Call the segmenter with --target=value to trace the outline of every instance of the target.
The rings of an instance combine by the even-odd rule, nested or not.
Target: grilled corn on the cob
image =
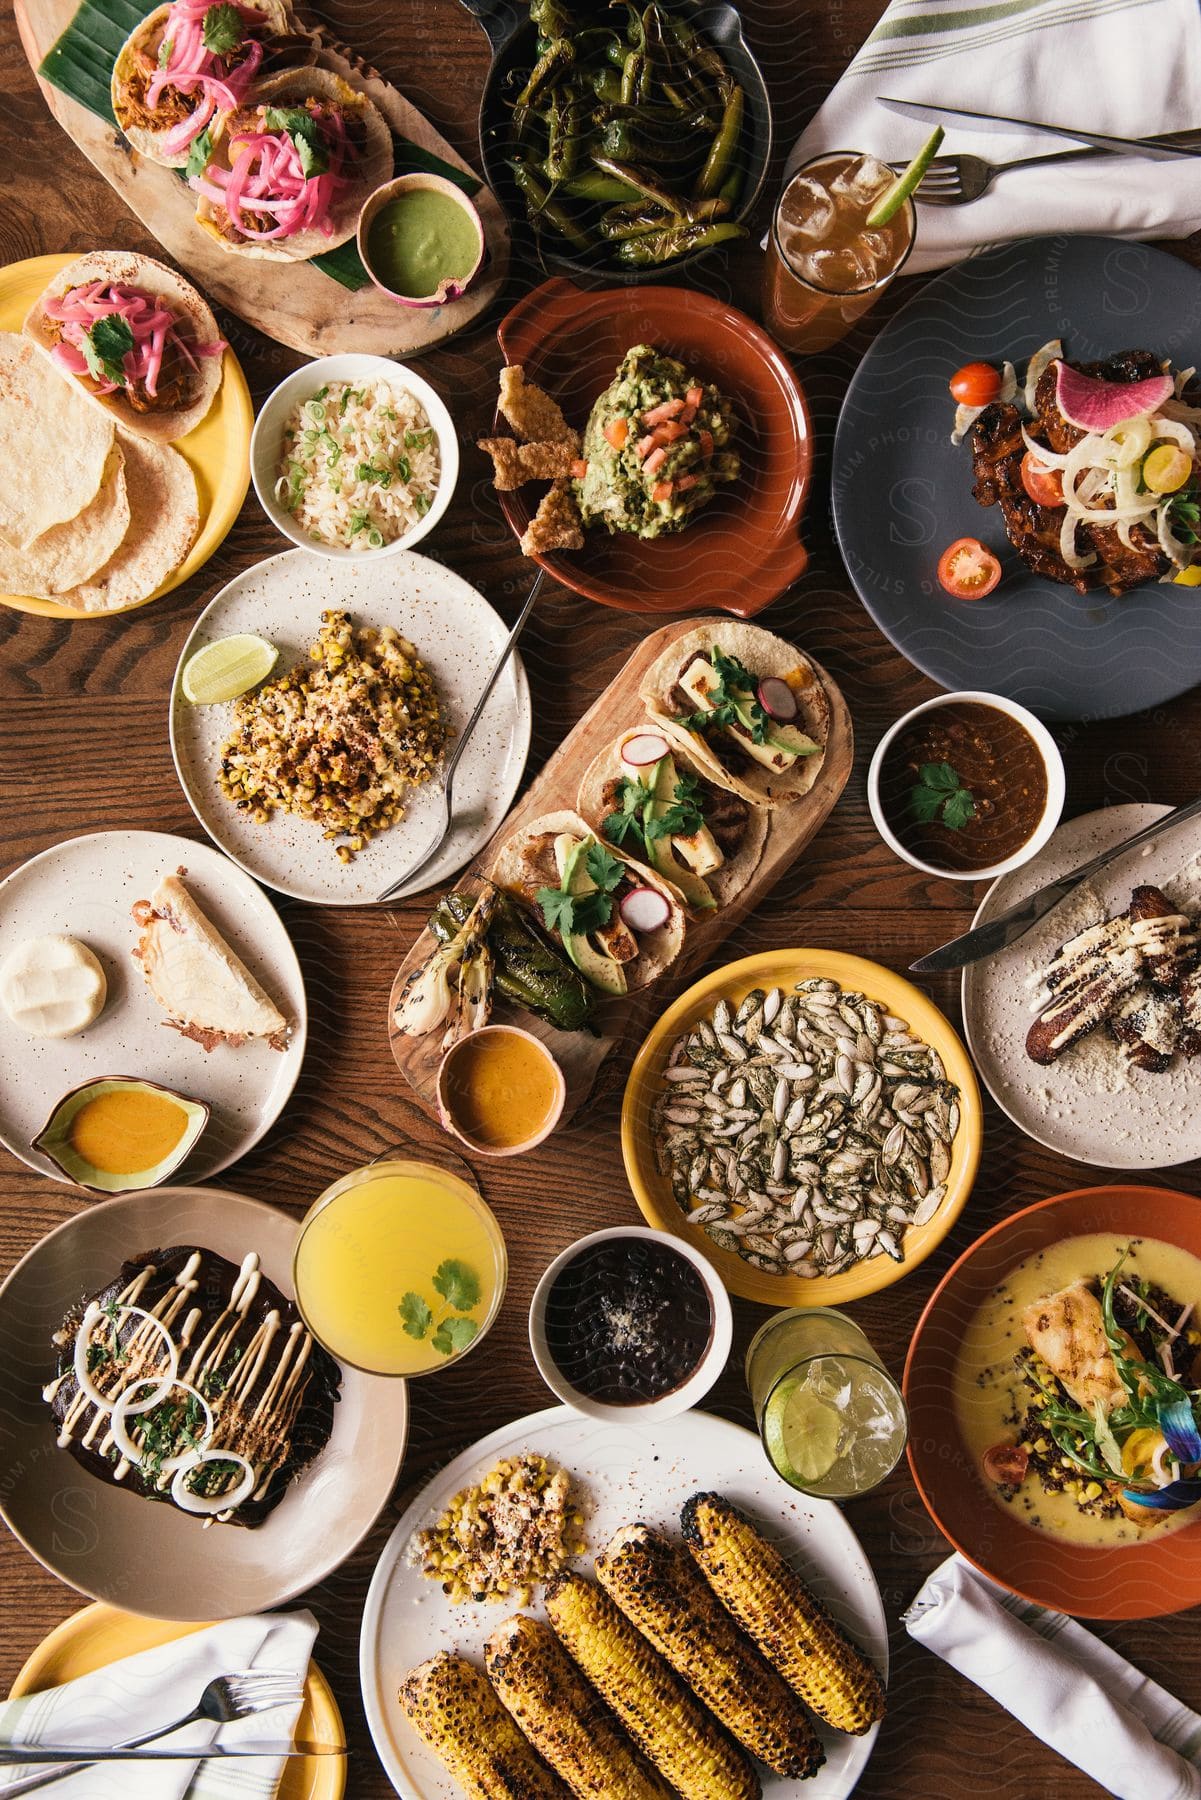
[[[686,1552],[641,1523],[620,1528],[595,1562],[601,1584],[625,1614],[741,1743],[776,1773],[795,1779],[813,1775],[824,1761],[824,1751],[799,1700],[726,1613]]]
[[[567,1800],[567,1789],[541,1762],[499,1701],[483,1673],[461,1657],[444,1651],[410,1671],[399,1688],[398,1701],[422,1738],[440,1758],[470,1800]]]
[[[841,1732],[864,1733],[885,1714],[884,1688],[876,1671],[844,1635],[806,1585],[779,1553],[731,1503],[715,1493],[698,1493],[686,1502],[681,1515],[684,1540],[715,1594],[786,1681],[814,1712]]]
[[[599,1696],[584,1679],[547,1626],[519,1614],[496,1628],[485,1644],[485,1665],[496,1692],[523,1732],[579,1800],[671,1800],[670,1792],[643,1762],[609,1716]]]
[[[545,1594],[548,1617],[559,1639],[635,1742],[684,1800],[759,1800],[761,1784],[750,1763],[604,1591],[575,1572],[558,1575]]]

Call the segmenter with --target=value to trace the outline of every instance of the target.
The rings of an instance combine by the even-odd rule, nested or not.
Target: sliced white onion
[[[1174,442],[1192,458],[1196,454],[1196,441],[1193,433],[1184,422],[1158,417],[1153,420],[1154,430],[1153,435],[1156,440],[1168,440]]]
[[[1060,553],[1065,563],[1070,567],[1079,571],[1091,567],[1097,560],[1095,551],[1082,556],[1076,545],[1076,523],[1070,508],[1065,514],[1060,533]]]
[[[1175,537],[1171,529],[1169,508],[1165,505],[1159,509],[1157,520],[1157,535],[1161,549],[1178,570],[1190,566],[1193,554],[1193,546],[1186,545]]]
[[[653,765],[669,754],[669,746],[665,738],[655,733],[638,733],[625,740],[621,748],[621,760],[631,767],[639,768]]]
[[[176,1470],[170,1492],[172,1501],[182,1510],[191,1514],[213,1516],[240,1506],[255,1489],[256,1475],[253,1465],[240,1453],[216,1447],[191,1452],[187,1460]],[[240,1464],[246,1473],[232,1490],[220,1496],[205,1496],[194,1493],[185,1486],[188,1474],[207,1462],[226,1462]]]
[[[665,896],[656,889],[646,886],[632,888],[621,900],[619,909],[622,920],[635,933],[647,933],[661,928],[667,924],[670,917],[670,907]]]
[[[73,1371],[79,1389],[100,1413],[112,1413],[116,1400],[105,1397],[95,1386],[87,1367],[87,1353],[91,1345],[92,1330],[104,1311],[98,1302],[92,1300],[86,1309],[75,1338],[73,1360]],[[178,1371],[179,1352],[168,1329],[158,1317],[138,1306],[122,1305],[119,1309],[121,1317],[136,1315],[148,1321],[161,1335],[167,1348],[168,1366],[162,1374],[145,1380],[159,1383],[150,1398],[136,1405],[128,1405],[124,1411],[136,1413],[148,1411],[166,1397],[175,1384]],[[140,1379],[134,1386],[144,1385]]]
[[[155,1377],[139,1379],[122,1393],[113,1408],[109,1427],[114,1443],[126,1460],[140,1468],[142,1464],[142,1454],[126,1429],[125,1418],[128,1412],[145,1411],[130,1405],[130,1397],[141,1386],[154,1385]],[[179,1389],[191,1395],[200,1403],[206,1418],[204,1442],[196,1444],[177,1455],[163,1460],[157,1468],[160,1474],[173,1473],[187,1462],[197,1450],[207,1448],[214,1429],[213,1414],[207,1401],[197,1389],[185,1381],[177,1381],[171,1385],[171,1393]]]
[[[1043,345],[1029,360],[1027,367],[1024,396],[1026,410],[1033,415],[1035,409],[1035,391],[1039,380],[1049,365],[1063,357],[1063,347],[1061,339],[1056,338]]]
[[[1011,361],[1005,360],[1003,364],[1001,385],[997,399],[1001,403],[1012,403],[1016,397],[1017,391],[1017,384],[1015,367]]]
[[[1022,430],[1023,441],[1036,460],[1050,470],[1062,470],[1067,466],[1068,455],[1056,453],[1050,447],[1035,440],[1030,434],[1027,428],[1024,424]]]

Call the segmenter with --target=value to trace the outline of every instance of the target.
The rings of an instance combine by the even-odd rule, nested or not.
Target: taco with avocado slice
[[[767,811],[712,780],[684,747],[669,740],[653,723],[626,731],[595,758],[582,779],[577,802],[580,813],[607,843],[635,856],[676,888],[692,916],[699,918],[725,905],[743,889],[761,860],[770,822]]]
[[[757,626],[713,619],[688,630],[663,652],[642,678],[641,697],[652,720],[674,744],[679,745],[714,782],[760,807],[770,807],[801,797],[813,787],[824,758],[830,715],[829,701],[815,668],[786,641]]]
[[[604,996],[619,997],[647,986],[676,959],[683,943],[687,920],[679,896],[666,881],[594,833],[578,814],[565,810],[539,816],[517,830],[499,852],[491,873],[493,881],[533,907],[545,928],[592,987]]]
[[[301,261],[334,248],[354,236],[362,206],[369,195],[392,176],[393,150],[389,125],[373,103],[337,75],[322,69],[299,69],[276,75],[257,85],[250,99],[223,118],[212,132],[211,150],[202,170],[189,174],[189,184],[197,195],[196,221],[227,251],[263,259]]]
[[[167,167],[186,167],[196,140],[245,100],[254,82],[261,77],[276,39],[291,42],[289,16],[282,0],[176,0],[157,7],[136,27],[118,53],[111,80],[112,113],[134,151]],[[291,60],[305,61],[303,48]]]
[[[24,319],[23,332],[48,354],[58,370],[127,431],[163,443],[182,437],[205,418],[221,385],[225,344],[210,308],[194,287],[174,270],[148,256],[127,252],[98,252],[79,257],[55,276]]]

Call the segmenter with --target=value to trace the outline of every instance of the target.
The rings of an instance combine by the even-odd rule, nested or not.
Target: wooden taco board
[[[666,973],[633,997],[600,1003],[594,1015],[600,1034],[566,1033],[500,1001],[493,1009],[494,1021],[518,1023],[544,1041],[559,1061],[568,1085],[562,1122],[566,1122],[588,1096],[603,1063],[620,1044],[623,1061],[631,1060],[651,1021],[685,988],[696,969],[738,925],[797,858],[831,812],[849,778],[853,762],[853,728],[843,694],[819,664],[808,658],[821,680],[831,705],[825,758],[814,787],[799,800],[773,809],[761,861],[741,893],[715,914],[699,922],[690,921],[681,955]],[[645,716],[639,692],[644,672],[675,639],[695,628],[695,619],[672,622],[647,636],[545,765],[486,846],[452,886],[459,890],[483,879],[511,832],[540,814],[566,807],[574,810],[581,777],[599,751]],[[439,1030],[419,1039],[398,1033],[391,1017],[408,976],[434,951],[437,942],[427,928],[420,934],[398,969],[389,999],[389,1033],[394,1059],[423,1109],[436,1117],[436,1077],[441,1058]]]
[[[136,154],[113,125],[42,79],[38,82],[52,115],[184,272],[215,300],[270,337],[310,356],[352,351],[398,357],[418,356],[474,322],[495,298],[507,274],[510,247],[508,221],[492,190],[482,185],[473,198],[483,220],[489,259],[467,294],[446,306],[416,309],[398,305],[369,284],[354,292],[309,262],[270,262],[224,251],[193,220],[195,197],[175,173]],[[330,38],[324,30],[297,22],[297,29],[312,34],[319,48],[318,61],[370,97],[397,135],[465,171],[475,173],[420,112],[367,61]],[[34,72],[74,18],[79,0],[15,0],[15,15],[24,51]]]

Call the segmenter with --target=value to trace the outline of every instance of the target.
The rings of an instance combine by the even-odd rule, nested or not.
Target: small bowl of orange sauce
[[[472,1151],[492,1157],[512,1156],[533,1149],[550,1135],[561,1117],[566,1095],[566,1082],[560,1066],[547,1047],[530,1032],[507,1024],[489,1024],[461,1039],[445,1054],[437,1078],[438,1109],[443,1125]]]

